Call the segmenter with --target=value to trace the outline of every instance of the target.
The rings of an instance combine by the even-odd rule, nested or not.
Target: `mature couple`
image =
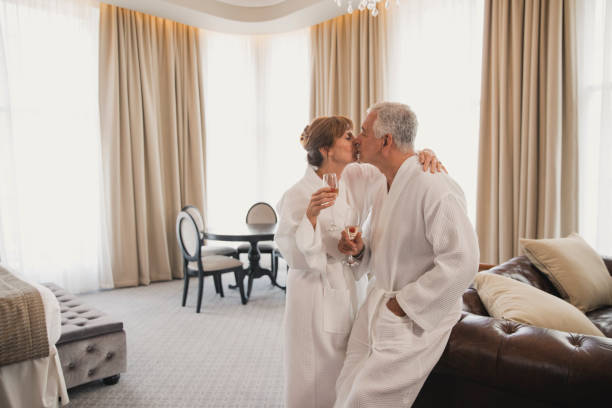
[[[465,200],[461,189],[448,175],[439,171],[440,165],[430,153],[413,151],[418,120],[407,105],[382,102],[370,108],[359,135],[353,137],[351,120],[339,116],[318,118],[305,130],[302,139],[309,165],[303,178],[285,193],[278,205],[280,217],[276,241],[290,267],[287,282],[287,300],[285,316],[285,368],[286,406],[290,408],[313,407],[410,407],[429,373],[440,357],[461,311],[461,296],[477,272],[479,254],[476,236],[467,216]],[[356,211],[365,222],[362,233],[350,240],[346,233],[329,227],[333,224],[344,225],[340,218],[350,211]],[[341,180],[339,192],[321,186],[324,173],[335,173]],[[342,262],[348,254],[358,257],[359,265],[351,268]],[[372,278],[368,284],[366,272],[371,272]],[[368,164],[354,163],[356,157]]]

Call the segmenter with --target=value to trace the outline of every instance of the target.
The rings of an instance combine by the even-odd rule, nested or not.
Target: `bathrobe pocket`
[[[350,292],[349,289],[334,289],[330,287],[324,287],[323,300],[323,314],[324,330],[329,333],[340,334],[349,334],[352,326],[352,317]]]
[[[414,340],[413,325],[413,321],[407,316],[400,317],[396,315],[390,310],[389,310],[384,301],[381,302],[377,320],[375,324],[374,334],[376,343],[382,346],[383,345],[390,346],[399,344],[404,346],[410,344]]]

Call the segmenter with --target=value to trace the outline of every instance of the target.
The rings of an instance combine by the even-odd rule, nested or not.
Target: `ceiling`
[[[169,19],[190,25],[215,31],[232,33],[249,34],[262,34],[292,31],[314,25],[347,12],[345,7],[339,7],[331,0],[108,0],[105,2],[118,6]]]

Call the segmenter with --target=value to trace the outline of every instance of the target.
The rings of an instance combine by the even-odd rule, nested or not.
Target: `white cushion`
[[[239,267],[242,267],[242,262],[234,258],[218,255],[203,256],[202,257],[202,262],[203,268],[205,272],[210,272]],[[188,268],[197,272],[198,268],[197,262],[194,261],[189,263]]]
[[[605,337],[603,333],[578,309],[569,303],[559,298],[532,286],[507,277],[485,272],[479,272],[474,281],[474,286],[490,316],[497,318],[507,319],[535,326],[569,332]]]

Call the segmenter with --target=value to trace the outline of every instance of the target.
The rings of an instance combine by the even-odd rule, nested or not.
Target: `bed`
[[[60,307],[55,295],[46,287],[28,282],[39,292],[42,302],[49,350],[47,356],[29,359],[0,366],[0,407],[13,408],[28,407],[57,407],[61,405],[66,405],[69,401],[59,356],[55,345],[61,335],[61,320]],[[4,271],[9,271],[0,267]],[[5,317],[0,315],[0,319]]]

